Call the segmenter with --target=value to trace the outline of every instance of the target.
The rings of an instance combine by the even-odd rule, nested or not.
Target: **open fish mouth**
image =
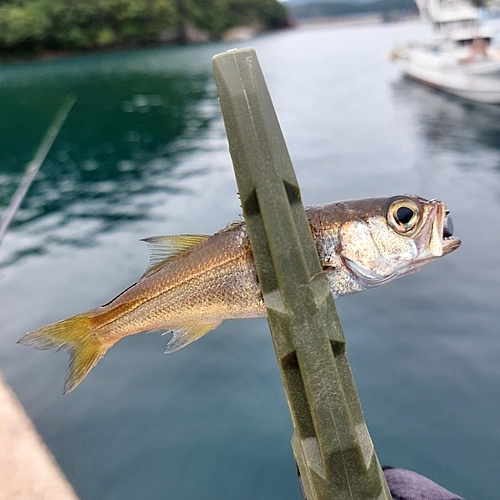
[[[457,249],[460,246],[461,242],[459,239],[453,236],[453,224],[450,216],[448,211],[446,211],[445,217],[443,225],[443,244],[442,242],[443,250],[443,255],[446,255]]]

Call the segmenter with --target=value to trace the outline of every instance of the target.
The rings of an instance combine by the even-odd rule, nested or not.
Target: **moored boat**
[[[493,45],[494,31],[493,27],[480,24],[480,9],[471,4],[466,0],[419,0],[418,4],[421,16],[431,21],[433,30],[431,39],[425,43],[411,43],[392,49],[391,58],[406,76],[421,83],[469,100],[485,103],[500,104],[500,50]]]

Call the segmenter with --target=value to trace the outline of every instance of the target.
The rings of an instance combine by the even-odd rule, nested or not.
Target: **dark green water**
[[[140,238],[158,234],[212,233],[239,217],[239,204],[211,69],[211,56],[232,47],[222,44],[99,55],[0,67],[0,206],[6,206],[24,169],[66,94],[79,98],[0,250],[0,366],[82,499],[300,499],[290,446],[291,425],[265,320],[225,322],[220,328],[176,354],[162,355],[168,339],[156,334],[129,337],[114,347],[73,394],[61,396],[67,355],[35,351],[15,343],[27,331],[108,301],[140,276],[147,264],[147,252]],[[446,201],[463,247],[419,273],[382,287],[338,300],[338,308],[348,343],[348,351],[367,421],[381,463],[414,469],[470,500],[490,500],[497,497],[500,460],[500,338],[498,327],[500,180],[500,108],[469,104],[402,80],[385,58],[394,41],[424,33],[420,27],[377,26],[286,32],[254,40],[307,204],[351,198],[412,192]]]
[[[158,178],[158,172],[174,174],[181,154],[197,148],[193,137],[202,135],[218,112],[213,103],[203,110],[203,103],[213,99],[213,90],[209,88],[210,52],[205,51],[206,56],[192,66],[181,63],[180,69],[169,54],[155,53],[117,54],[5,68],[0,75],[2,90],[0,98],[2,147],[0,153],[1,172],[6,176],[1,188],[1,205],[7,203],[19,179],[23,166],[29,159],[65,95],[76,95],[77,103],[16,221],[16,226],[51,215],[58,219],[58,224],[67,224],[76,219],[96,223],[91,232],[80,235],[83,242],[88,244],[99,232],[105,232],[124,221],[140,220],[146,217],[150,204],[145,198],[139,206],[131,207],[127,202],[130,197],[144,194],[151,196],[156,192],[177,191],[173,175]],[[173,55],[181,60],[188,54],[178,53]]]

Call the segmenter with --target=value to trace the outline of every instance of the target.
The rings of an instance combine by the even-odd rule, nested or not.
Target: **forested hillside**
[[[90,49],[111,46],[122,46],[161,41],[186,41],[188,29],[194,28],[203,32],[210,39],[220,38],[226,30],[236,26],[254,26],[262,30],[276,29],[287,25],[287,12],[277,0],[0,0],[0,51],[21,51],[36,52],[46,50]]]

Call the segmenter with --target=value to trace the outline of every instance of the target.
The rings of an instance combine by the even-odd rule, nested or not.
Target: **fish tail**
[[[17,342],[42,350],[47,350],[55,348],[67,350],[70,356],[70,360],[65,380],[64,395],[75,389],[90,371],[104,355],[110,346],[102,342],[94,333],[94,325],[93,318],[89,315],[84,313],[46,326],[26,334]]]

